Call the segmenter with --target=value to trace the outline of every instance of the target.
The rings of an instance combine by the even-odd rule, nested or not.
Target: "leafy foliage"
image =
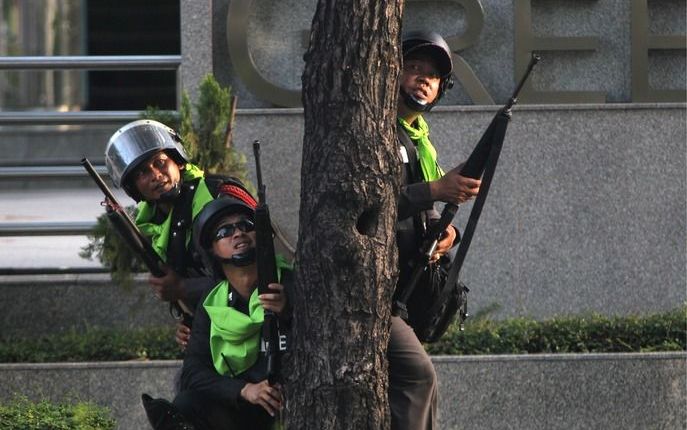
[[[185,149],[192,163],[197,165],[207,173],[227,175],[237,177],[247,184],[249,190],[255,191],[247,178],[246,161],[245,155],[235,150],[230,142],[233,111],[230,89],[222,87],[211,75],[206,75],[199,88],[199,100],[193,106],[188,95],[184,92],[179,113],[159,110],[155,107],[149,107],[142,113],[141,118],[156,120],[178,131]],[[132,274],[147,270],[127,245],[111,227],[106,214],[102,214],[97,220],[96,226],[88,238],[89,242],[78,254],[83,258],[92,260],[97,258],[104,266],[110,270],[113,281],[126,287],[131,286]],[[136,206],[130,206],[126,208],[134,220],[136,213]]]
[[[185,149],[192,163],[197,165],[207,173],[234,176],[239,178],[245,183],[249,183],[245,165],[246,159],[245,155],[235,150],[231,141],[231,134],[233,111],[232,99],[230,89],[221,86],[212,75],[206,75],[200,85],[198,102],[193,105],[187,93],[183,93],[178,116],[172,112],[160,110],[154,107],[148,107],[140,117],[156,120],[178,131]]]
[[[33,402],[22,396],[17,396],[6,404],[0,404],[0,430],[110,430],[115,428],[115,422],[108,409],[88,402],[77,402],[72,404],[60,403],[52,403],[46,400]]]
[[[234,150],[230,142],[231,118],[233,113],[229,89],[222,88],[209,74],[202,82],[200,86],[198,103],[195,105],[197,122],[196,127],[189,127],[189,123],[192,116],[190,112],[190,102],[187,96],[182,104],[182,120],[180,130],[182,138],[185,142],[203,142],[203,144],[196,144],[193,149],[187,148],[192,152],[191,158],[206,171],[210,173],[231,175],[240,178],[244,183],[248,183],[245,165],[246,159],[244,155]]]
[[[126,243],[113,229],[107,218],[107,214],[104,213],[97,218],[95,226],[91,233],[87,236],[89,243],[83,248],[79,254],[82,258],[90,259],[97,258],[104,266],[109,268],[112,280],[116,283],[128,289],[131,287],[133,278],[132,273],[141,272],[146,270],[145,266],[133,251],[128,247]],[[135,218],[137,210],[135,206],[130,206],[125,208],[133,220]]]
[[[437,355],[441,354],[458,355],[483,354],[563,353],[678,351],[687,350],[687,305],[672,311],[638,316],[607,317],[597,314],[558,317],[543,321],[538,321],[528,318],[517,318],[500,321],[481,319],[466,322],[465,331],[460,331],[457,325],[453,325],[439,341],[426,346],[429,353]]]

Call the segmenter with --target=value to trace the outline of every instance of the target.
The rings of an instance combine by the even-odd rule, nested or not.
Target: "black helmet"
[[[453,84],[452,73],[453,68],[451,51],[449,46],[442,36],[435,32],[421,31],[408,32],[403,38],[402,47],[404,61],[411,54],[421,52],[428,55],[435,60],[441,76],[441,80],[438,94],[436,98],[432,103],[426,104],[419,103],[411,96],[401,89],[401,93],[405,102],[410,108],[419,112],[425,112],[431,110],[437,103],[448,89],[452,88]]]
[[[174,130],[157,121],[144,119],[131,122],[116,131],[111,137],[105,149],[105,163],[110,177],[115,187],[124,189],[130,197],[140,202],[141,197],[130,180],[130,176],[141,163],[159,151],[165,151],[177,164],[182,165],[189,161],[181,143],[181,139]]]
[[[224,183],[219,187],[220,193],[217,198],[207,203],[194,220],[192,236],[194,248],[201,258],[206,269],[216,277],[223,277],[220,263],[211,250],[216,227],[219,221],[226,216],[237,213],[243,213],[253,219],[257,203],[254,198],[246,189],[240,181],[232,179]],[[243,262],[251,263],[256,256],[252,255],[238,256],[237,260],[239,264]]]

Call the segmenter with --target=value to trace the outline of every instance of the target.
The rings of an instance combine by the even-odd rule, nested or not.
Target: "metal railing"
[[[0,179],[56,178],[84,176],[88,173],[80,166],[9,166],[7,167],[0,167]],[[103,165],[98,166],[94,166],[99,175],[107,175],[107,168]]]
[[[85,69],[90,70],[178,70],[181,63],[181,55],[176,55],[125,56],[16,56],[0,57],[0,70],[34,70],[38,69],[63,70]]]
[[[54,111],[50,112],[0,112],[0,126],[7,125],[74,125],[97,124],[103,124],[127,122],[138,119],[142,111],[85,111],[57,112]]]
[[[53,236],[76,235],[85,235],[91,233],[96,223],[93,221],[91,222],[30,222],[0,223],[0,236],[8,237],[9,236]]]
[[[176,70],[177,106],[178,108],[181,92],[181,80],[180,75],[181,55],[150,55],[143,56],[20,56],[0,57],[0,70],[122,70],[132,71],[141,70]],[[89,111],[55,112],[29,111],[31,112],[0,112],[0,126],[71,125],[112,124],[125,123],[139,118],[141,111]],[[17,236],[50,236],[85,235],[91,232],[95,224],[94,222],[26,222],[0,223],[0,237]],[[24,165],[0,166],[0,180],[36,178],[56,178],[79,177],[87,174],[81,166],[52,165],[48,164],[34,165],[30,164]],[[103,272],[102,268],[75,267],[8,268],[0,267],[0,274],[55,273],[82,273]],[[95,167],[99,174],[106,174],[105,166],[101,165]]]

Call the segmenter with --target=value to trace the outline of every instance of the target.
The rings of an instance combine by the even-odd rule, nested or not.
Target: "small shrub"
[[[115,428],[115,421],[107,408],[87,402],[77,402],[72,404],[60,403],[54,403],[44,400],[37,402],[33,402],[22,396],[17,396],[6,404],[0,404],[0,430],[110,430]]]
[[[79,253],[80,257],[90,260],[98,259],[110,271],[112,281],[129,291],[133,283],[133,274],[147,271],[146,267],[140,259],[121,237],[117,234],[111,225],[105,212],[96,219],[96,223],[91,233],[87,235],[88,243]],[[137,208],[132,205],[125,208],[132,220],[136,218]]]

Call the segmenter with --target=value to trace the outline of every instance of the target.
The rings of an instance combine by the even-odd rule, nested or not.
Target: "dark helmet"
[[[425,112],[431,110],[443,96],[445,92],[453,86],[452,72],[453,68],[451,51],[449,46],[442,36],[435,32],[421,31],[415,31],[407,33],[403,38],[402,47],[404,60],[412,54],[421,53],[426,54],[433,58],[437,65],[441,76],[441,80],[438,94],[436,98],[432,103],[424,104],[420,103],[411,96],[401,89],[401,93],[404,101],[410,108],[419,112]]]
[[[189,160],[181,144],[181,140],[174,130],[157,121],[144,119],[132,122],[117,130],[111,137],[105,149],[105,162],[110,177],[115,187],[124,189],[130,197],[140,202],[141,197],[130,180],[130,176],[141,163],[159,151],[165,151],[178,165],[185,165]]]
[[[217,198],[207,203],[194,220],[192,236],[194,248],[201,258],[206,269],[218,278],[223,276],[220,263],[224,261],[215,256],[212,251],[212,246],[216,227],[221,219],[234,213],[243,213],[252,219],[255,215],[256,201],[239,180],[233,179],[225,182],[219,187],[220,193]],[[250,264],[255,258],[254,249],[244,255],[234,256],[229,262],[237,265]]]

